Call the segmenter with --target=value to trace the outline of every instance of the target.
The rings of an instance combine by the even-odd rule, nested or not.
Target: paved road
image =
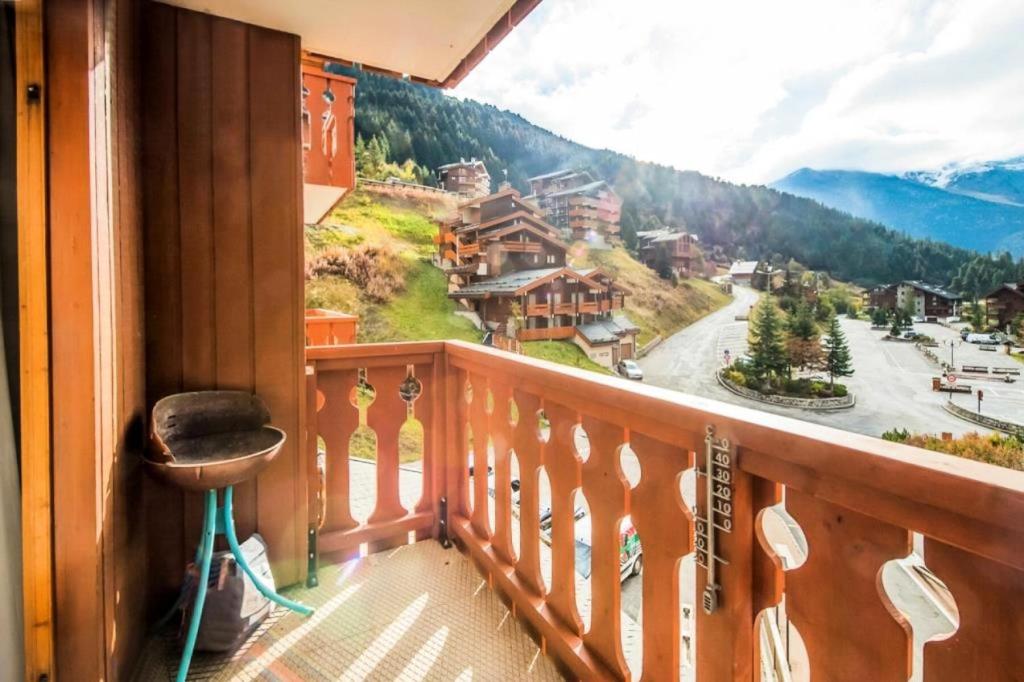
[[[758,292],[742,287],[734,287],[735,300],[729,305],[675,334],[640,361],[647,383],[855,432],[876,436],[891,428],[907,428],[915,432],[960,434],[986,430],[948,414],[941,406],[948,396],[931,391],[931,377],[939,375],[939,369],[910,344],[881,341],[884,331],[872,330],[867,321],[840,319],[852,352],[856,373],[843,381],[857,397],[857,405],[849,409],[826,412],[818,412],[773,406],[740,397],[722,388],[715,379],[715,371],[723,365],[724,350],[728,349],[734,358],[746,350],[747,323],[735,320],[736,315],[746,313],[757,300]],[[986,412],[1024,413],[1024,380],[1014,384],[986,383]],[[920,331],[944,340],[959,338],[954,331],[934,324],[917,326]],[[997,365],[991,353],[984,353],[987,364],[1000,366],[1015,361],[1005,358]],[[975,361],[974,353],[983,354],[974,348],[956,350]],[[955,399],[966,406],[969,399],[964,395]]]
[[[959,374],[959,383],[966,383],[984,391],[982,410],[983,414],[1019,422],[1024,421],[1024,377],[1010,384],[994,378],[973,378],[960,372],[964,365],[985,367],[991,370],[997,368],[1024,370],[1024,365],[1006,355],[1002,346],[995,351],[983,351],[981,346],[961,341],[958,331],[935,324],[917,325],[918,330],[936,339],[940,347],[932,349],[940,358],[955,365]],[[954,395],[954,400],[958,405],[974,410],[978,409],[976,396]],[[954,346],[950,353],[950,342]]]

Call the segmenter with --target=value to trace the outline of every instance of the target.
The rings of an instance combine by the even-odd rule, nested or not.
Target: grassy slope
[[[323,278],[306,282],[306,305],[350,312],[360,316],[359,342],[456,338],[473,341],[480,341],[481,335],[469,321],[454,314],[456,305],[446,297],[446,283],[443,274],[429,262],[437,227],[433,220],[454,210],[453,202],[443,196],[431,201],[394,197],[381,193],[360,190],[347,197],[320,226],[306,229],[307,255],[332,247],[351,247],[361,244],[386,247],[401,257],[405,289],[389,302],[382,304],[367,299],[359,288],[342,278]]]
[[[579,241],[571,246],[572,262],[575,267],[599,266],[611,274],[617,282],[632,292],[626,298],[626,315],[641,328],[638,341],[641,346],[658,335],[668,336],[729,302],[730,298],[713,283],[698,279],[685,280],[675,287],[658,277],[656,273],[636,260],[624,249],[599,250],[589,249],[585,243]]]

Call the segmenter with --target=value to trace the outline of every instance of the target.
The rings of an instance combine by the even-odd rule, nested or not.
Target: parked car
[[[975,344],[995,344],[999,343],[999,339],[996,334],[986,333],[969,333],[965,340],[970,343]]]
[[[632,380],[643,380],[643,371],[635,361],[631,360],[620,360],[616,366],[616,370],[619,375]]]
[[[918,332],[912,330],[904,333],[903,338],[911,340],[918,338],[923,335]]]

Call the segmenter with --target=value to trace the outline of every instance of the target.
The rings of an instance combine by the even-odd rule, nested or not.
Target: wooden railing
[[[501,244],[504,250],[511,253],[539,253],[542,251],[542,247],[540,243],[536,242],[504,241]]]
[[[885,591],[881,569],[911,552],[913,533],[921,533],[925,564],[946,584],[959,612],[956,634],[924,645],[923,679],[933,681],[1014,679],[1024,667],[1024,474],[688,395],[645,386],[461,342],[314,349],[309,397],[315,430],[327,443],[327,511],[320,549],[349,551],[362,541],[379,548],[401,542],[408,531],[437,532],[440,496],[448,500],[448,524],[459,545],[570,676],[581,679],[632,679],[621,630],[620,523],[628,514],[643,546],[642,601],[642,679],[679,679],[682,651],[680,565],[696,549],[697,563],[715,565],[714,586],[702,566],[684,588],[696,594],[696,679],[711,682],[760,679],[761,613],[781,603],[803,642],[811,680],[907,680],[913,660],[910,628]],[[330,470],[357,421],[347,397],[355,387],[362,367],[378,396],[367,412],[378,437],[377,509],[367,525],[356,524],[345,513],[345,477]],[[424,389],[411,409],[429,430],[422,501],[413,511],[398,508],[395,491],[395,440],[408,409],[397,390],[412,370]],[[762,525],[769,507],[784,508],[807,540],[806,562],[788,572]],[[591,551],[588,604],[577,597],[575,522],[581,499],[589,506]],[[712,476],[697,476],[695,508],[683,499],[680,482],[696,468]],[[541,542],[539,507],[549,494],[551,521],[549,541]],[[521,482],[514,500],[511,483],[514,471]]]
[[[436,535],[443,468],[438,461],[445,449],[442,437],[444,415],[438,408],[446,403],[441,394],[445,385],[442,342],[406,344],[381,344],[307,348],[307,473],[310,491],[309,518],[316,520],[309,533],[317,540],[310,548],[310,558],[315,562],[317,553],[340,559],[381,550]],[[416,502],[407,508],[400,500],[399,435],[409,419],[418,420],[422,426],[422,488]],[[364,520],[354,516],[354,494],[363,494],[367,491],[352,488],[350,455],[364,454],[377,465],[372,468],[375,481],[372,510]],[[352,453],[353,436],[360,427],[371,429],[374,435],[366,453]]]
[[[583,301],[579,303],[579,312],[586,314],[595,314],[599,312],[601,308],[601,304],[604,301]]]
[[[469,256],[478,254],[480,251],[480,245],[477,241],[473,243],[463,244],[458,247],[458,251],[459,255],[464,256]]]
[[[549,317],[552,313],[552,308],[550,303],[534,303],[532,304],[527,304],[526,313],[527,316]]]
[[[571,315],[575,314],[575,304],[572,302],[562,302],[553,304],[554,315]]]
[[[325,309],[305,309],[305,343],[306,347],[348,344],[356,342],[358,329],[358,316]]]

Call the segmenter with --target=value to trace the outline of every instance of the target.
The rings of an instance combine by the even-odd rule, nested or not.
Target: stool
[[[158,476],[186,489],[202,492],[205,500],[203,531],[194,562],[199,568],[199,582],[176,680],[182,682],[186,679],[194,651],[206,597],[216,534],[223,534],[237,563],[261,593],[275,603],[307,616],[313,613],[314,609],[283,597],[264,584],[245,559],[236,535],[233,516],[233,485],[252,479],[274,459],[287,438],[283,431],[268,425],[270,418],[266,405],[255,395],[240,391],[201,391],[173,395],[158,401],[153,410],[152,447],[145,461]],[[223,506],[218,507],[218,492],[223,489]]]

